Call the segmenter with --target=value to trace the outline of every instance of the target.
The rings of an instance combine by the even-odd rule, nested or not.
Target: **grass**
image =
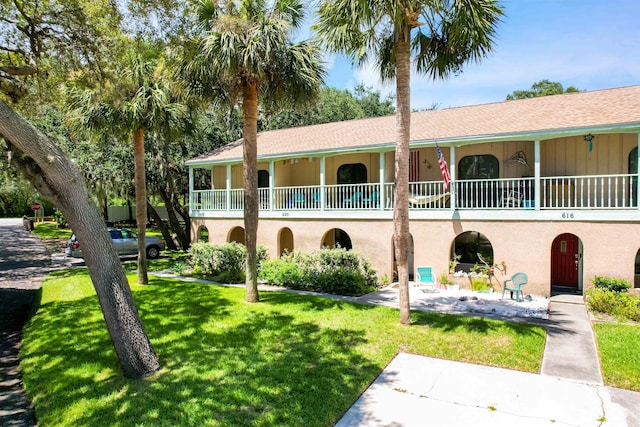
[[[143,322],[161,361],[162,371],[147,380],[131,381],[123,378],[113,350],[86,270],[76,269],[53,273],[43,284],[39,310],[26,326],[20,355],[24,383],[35,405],[39,425],[107,425],[111,426],[152,425],[216,426],[236,425],[267,426],[326,426],[336,422],[340,417],[399,351],[533,372],[539,372],[545,337],[544,327],[433,313],[412,313],[413,326],[400,326],[398,309],[353,304],[335,300],[277,292],[261,292],[261,303],[249,304],[244,301],[244,289],[183,282],[152,277],[148,286],[131,285]]]
[[[72,236],[72,231],[67,228],[58,228],[58,224],[55,222],[40,222],[38,223],[34,223],[34,228],[33,233],[39,237],[43,239],[68,239]]]
[[[607,385],[631,390],[640,391],[640,325],[613,323],[597,323],[594,325],[601,362],[604,380]]]

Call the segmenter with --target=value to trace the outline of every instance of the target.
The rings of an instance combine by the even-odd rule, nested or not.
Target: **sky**
[[[465,66],[461,75],[435,81],[425,76],[413,74],[411,85],[411,108],[424,109],[436,105],[438,109],[503,101],[507,95],[515,90],[529,89],[533,83],[546,79],[560,83],[565,87],[574,86],[582,90],[595,90],[640,84],[640,0],[503,0],[505,15],[497,30],[495,49],[480,63],[472,63]],[[339,56],[326,56],[328,73],[326,85],[341,89],[352,89],[360,82],[379,91],[384,95],[395,93],[393,84],[381,84],[374,69],[354,69],[346,58]]]

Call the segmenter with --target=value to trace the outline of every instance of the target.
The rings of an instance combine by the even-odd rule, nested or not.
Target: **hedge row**
[[[282,258],[262,261],[259,273],[259,277],[269,283],[275,285],[294,289],[341,295],[354,296],[362,295],[378,289],[378,277],[369,262],[356,252],[350,251],[340,248],[324,249],[310,253],[304,253],[297,251],[283,255]]]

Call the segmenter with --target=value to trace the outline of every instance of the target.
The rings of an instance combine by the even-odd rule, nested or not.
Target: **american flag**
[[[443,178],[444,182],[444,190],[446,191],[451,180],[451,178],[447,164],[447,163],[439,146],[436,144],[437,155],[438,159],[439,166],[442,173]]]

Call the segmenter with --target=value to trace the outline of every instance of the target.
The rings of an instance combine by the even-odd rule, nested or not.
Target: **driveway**
[[[39,239],[22,228],[22,219],[8,219],[0,218],[0,415],[0,426],[36,426],[35,417],[29,401],[23,389],[19,367],[18,353],[22,337],[21,332],[32,305],[37,296],[40,284],[48,272],[50,265],[50,257]]]

